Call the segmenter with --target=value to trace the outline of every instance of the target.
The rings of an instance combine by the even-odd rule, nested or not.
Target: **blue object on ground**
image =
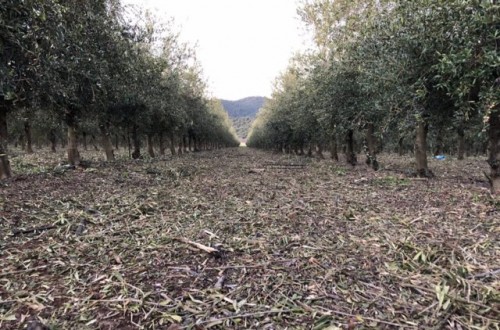
[[[446,156],[442,155],[438,155],[434,157],[435,159],[440,160],[445,160],[446,158]]]

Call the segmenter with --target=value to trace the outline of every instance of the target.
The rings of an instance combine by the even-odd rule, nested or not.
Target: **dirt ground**
[[[410,157],[380,156],[381,170],[375,173],[364,165],[352,168],[342,163],[268,153],[242,148],[135,161],[121,159],[112,164],[99,161],[100,153],[83,153],[84,158],[91,159],[90,167],[71,170],[55,166],[64,155],[44,153],[12,157],[12,165],[17,177],[0,183],[0,329],[25,329],[39,323],[50,329],[391,329],[500,329],[500,202],[490,195],[482,171],[488,169],[484,159],[429,161],[437,178],[419,179],[408,176],[412,161]]]

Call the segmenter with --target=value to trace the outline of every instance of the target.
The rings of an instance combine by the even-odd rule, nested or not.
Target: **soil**
[[[11,159],[15,177],[0,183],[0,329],[25,329],[34,319],[50,329],[383,329],[401,328],[417,329],[499,329],[500,297],[500,202],[490,194],[482,171],[488,169],[484,159],[430,161],[429,166],[436,176],[431,179],[412,178],[412,158],[392,155],[377,156],[382,168],[376,172],[363,165],[352,167],[340,162],[274,154],[242,148],[154,159],[126,160],[124,154],[114,163],[102,162],[100,153],[82,152],[82,158],[91,161],[86,167],[73,169],[57,165],[64,155],[38,151],[33,155],[21,154]]]

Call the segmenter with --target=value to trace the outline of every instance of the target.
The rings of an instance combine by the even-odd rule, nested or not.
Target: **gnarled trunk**
[[[147,148],[149,156],[153,158],[155,157],[154,149],[153,144],[153,134],[149,133],[148,135],[147,133]]]
[[[101,137],[102,146],[105,152],[107,161],[114,161],[115,159],[113,147],[109,130],[109,125],[108,123],[104,123],[100,125]]]
[[[433,175],[428,169],[427,152],[427,140],[428,126],[425,121],[422,120],[418,122],[416,130],[415,148],[416,166],[416,171],[418,176],[423,177],[428,177]]]
[[[367,156],[366,163],[369,165],[376,171],[379,169],[379,165],[376,156],[377,150],[376,143],[376,139],[374,133],[374,126],[372,123],[368,123],[366,129],[366,134],[367,152]]]
[[[26,138],[26,141],[25,150],[28,154],[32,154],[33,153],[32,142],[32,133],[30,121],[27,119],[25,119],[24,122],[24,130]]]
[[[357,160],[356,155],[354,151],[354,139],[353,135],[354,133],[352,129],[347,130],[346,141],[346,158],[347,162],[353,166],[357,165]]]
[[[68,140],[67,151],[68,161],[70,165],[72,165],[76,166],[80,164],[80,155],[78,149],[77,126],[76,121],[73,119],[67,121],[67,125],[68,127],[67,132]]]
[[[494,109],[489,117],[489,151],[488,163],[490,166],[490,173],[489,178],[491,186],[491,190],[493,194],[500,195],[500,109]]]

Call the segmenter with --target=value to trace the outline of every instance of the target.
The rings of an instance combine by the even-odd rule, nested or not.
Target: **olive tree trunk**
[[[11,178],[12,174],[6,148],[7,136],[7,109],[0,106],[0,179]]]
[[[458,158],[459,160],[463,160],[464,159],[465,151],[465,133],[463,128],[461,127],[457,129],[458,141]]]
[[[417,124],[416,133],[415,146],[416,168],[417,175],[421,177],[428,177],[432,175],[428,168],[427,151],[427,140],[428,126],[425,121],[421,121]]]
[[[132,158],[134,159],[138,159],[141,157],[140,144],[140,137],[139,139],[138,129],[137,125],[134,124],[132,130],[132,139],[134,151],[132,153]]]
[[[376,156],[377,151],[375,134],[374,133],[374,126],[372,123],[368,123],[366,128],[366,132],[367,152],[367,156],[366,163],[369,165],[376,171],[379,169],[379,165]]]
[[[347,130],[346,139],[346,158],[347,162],[353,166],[357,165],[357,160],[356,155],[354,149],[354,137],[353,135],[354,133],[352,129]]]
[[[165,149],[164,134],[165,133],[161,132],[158,134],[159,144],[159,155],[161,156],[165,156]]]
[[[172,155],[176,155],[175,144],[175,136],[173,131],[170,131],[170,151]]]
[[[32,132],[30,120],[26,119],[24,121],[24,130],[26,138],[26,142],[25,149],[26,153],[31,154],[33,153],[32,142]]]
[[[500,194],[500,109],[494,109],[489,117],[489,152],[488,163],[490,166],[490,173],[489,177],[491,188],[492,193],[497,195]]]
[[[55,129],[50,129],[48,136],[49,142],[50,142],[51,152],[56,153],[57,151],[56,145],[57,141]]]
[[[337,161],[339,160],[338,156],[338,152],[337,141],[335,135],[333,135],[331,139],[330,145],[330,149],[331,159]]]
[[[151,158],[155,158],[155,155],[153,143],[153,134],[149,133],[147,135],[147,149],[148,153]]]
[[[80,155],[78,150],[77,125],[75,119],[67,120],[67,127],[68,125],[67,134],[68,139],[67,150],[67,155],[69,164],[76,166],[80,164]]]
[[[104,123],[100,125],[101,136],[101,140],[102,146],[105,152],[107,161],[114,161],[115,157],[113,147],[109,130],[109,125],[108,123]]]

